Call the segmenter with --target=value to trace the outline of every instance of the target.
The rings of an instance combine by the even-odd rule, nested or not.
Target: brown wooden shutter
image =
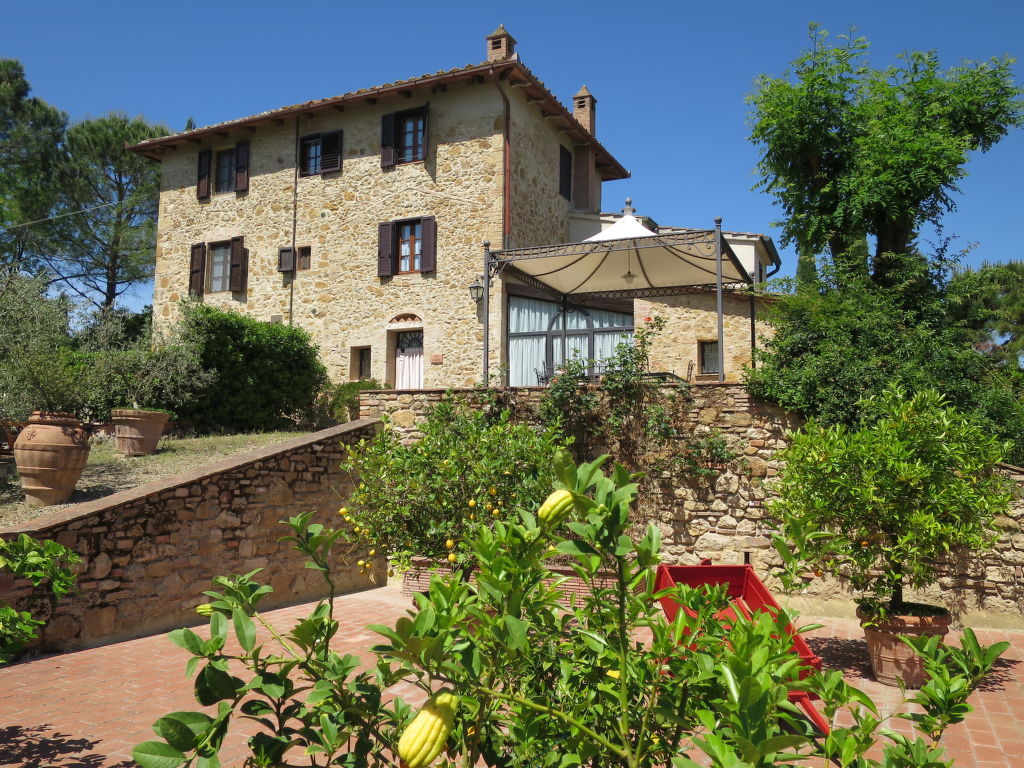
[[[381,164],[382,168],[390,168],[395,166],[396,160],[395,113],[382,116],[381,133]]]
[[[311,268],[311,246],[305,246],[297,248],[296,267],[297,270],[307,270]]]
[[[236,145],[235,152],[235,172],[234,187],[235,191],[247,191],[249,184],[249,142],[241,142]]]
[[[212,155],[211,150],[208,149],[199,151],[198,159],[197,180],[197,198],[201,200],[210,197],[210,179],[211,159]]]
[[[394,262],[393,239],[394,226],[393,222],[379,223],[378,276],[383,277],[394,275]]]
[[[293,272],[295,269],[295,264],[294,251],[291,247],[279,248],[279,257],[278,272]]]
[[[429,128],[429,103],[422,108],[423,122],[423,134],[422,157],[419,159],[426,160],[428,154],[430,133]]]
[[[246,290],[246,276],[247,272],[246,255],[246,251],[243,237],[235,237],[231,238],[230,252],[229,275],[229,290],[236,292],[240,292]]]
[[[191,249],[189,287],[189,291],[190,295],[198,297],[202,296],[204,292],[205,264],[206,260],[206,243],[199,243],[193,245]]]
[[[321,173],[340,171],[342,167],[342,130],[322,134],[321,139]]]
[[[422,240],[421,257],[421,272],[433,272],[436,268],[436,221],[434,217],[426,217],[421,220],[421,236]]]

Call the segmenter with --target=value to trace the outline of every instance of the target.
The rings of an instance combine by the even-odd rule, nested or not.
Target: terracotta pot
[[[169,417],[166,412],[128,409],[111,410],[111,415],[115,428],[115,434],[118,450],[127,455],[135,456],[152,454],[155,450]]]
[[[921,658],[905,643],[899,639],[898,635],[915,636],[927,635],[944,638],[953,620],[949,614],[925,616],[889,616],[881,620],[868,615],[858,607],[857,614],[865,633],[873,673],[877,681],[890,686],[898,685],[897,679],[902,679],[906,688],[920,688],[928,679]]]
[[[32,413],[25,428],[21,431],[14,445],[14,454],[26,499],[30,504],[41,506],[63,503],[70,497],[83,471],[90,449],[86,432],[77,418],[70,414],[37,411]]]

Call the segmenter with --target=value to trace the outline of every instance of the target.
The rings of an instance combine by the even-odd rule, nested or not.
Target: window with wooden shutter
[[[342,167],[342,130],[321,134],[321,141],[320,168],[321,173],[340,171]]]
[[[568,200],[571,200],[572,192],[572,171],[573,163],[572,152],[563,146],[559,144],[559,194]]]
[[[304,246],[297,249],[296,258],[296,270],[307,270],[311,268],[311,246]]]
[[[197,198],[202,200],[210,197],[210,177],[212,153],[210,149],[199,151],[198,159],[197,180]]]
[[[233,292],[241,292],[246,290],[247,264],[247,249],[244,248],[244,237],[232,237],[230,247],[229,290]]]
[[[381,166],[385,169],[394,167],[396,163],[395,120],[396,115],[393,113],[382,116],[381,131]]]
[[[436,270],[436,221],[434,217],[424,217],[421,221],[421,234],[422,240],[421,263],[421,271],[426,272],[432,272]]]
[[[239,142],[235,148],[235,163],[234,186],[235,191],[247,191],[249,182],[249,142]]]
[[[199,243],[193,245],[191,249],[189,285],[189,294],[196,297],[201,297],[204,292],[204,283],[206,264],[206,243]]]
[[[380,224],[378,230],[379,234],[378,253],[378,276],[383,277],[393,276],[394,272],[394,259],[393,242],[394,222],[385,222]]]
[[[293,272],[295,269],[295,265],[294,250],[290,247],[279,248],[279,253],[278,272]]]

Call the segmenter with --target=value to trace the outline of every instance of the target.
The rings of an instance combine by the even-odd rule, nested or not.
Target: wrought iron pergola
[[[583,303],[589,300],[646,298],[716,291],[718,377],[724,382],[724,323],[723,292],[749,287],[754,281],[723,236],[720,217],[716,217],[714,229],[686,231],[618,239],[590,240],[576,243],[491,251],[489,242],[484,242],[482,307],[484,328],[483,375],[485,383],[489,378],[490,304],[490,283],[495,276],[505,274],[550,295],[562,304],[562,330],[563,360],[565,352],[565,307],[569,301]]]

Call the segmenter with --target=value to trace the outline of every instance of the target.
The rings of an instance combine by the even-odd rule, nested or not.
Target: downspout
[[[297,224],[297,189],[299,177],[299,113],[295,117],[294,144],[295,149],[294,160],[293,195],[291,246],[293,257],[293,268],[289,280],[289,292],[288,325],[293,325],[293,313],[295,272],[296,246]]]
[[[503,102],[502,186],[502,218],[501,223],[502,249],[508,249],[510,242],[511,204],[510,186],[511,182],[510,163],[510,148],[511,118],[510,101],[501,86],[492,63],[490,67],[491,79]],[[489,386],[489,335],[490,251],[489,246],[485,245],[485,269],[483,277],[485,294],[483,311],[484,315],[484,387]]]
[[[718,337],[717,349],[718,377],[719,382],[725,382],[724,361],[724,318],[723,295],[723,266],[722,259],[723,253],[722,230],[722,217],[715,217],[716,282],[717,333]]]

